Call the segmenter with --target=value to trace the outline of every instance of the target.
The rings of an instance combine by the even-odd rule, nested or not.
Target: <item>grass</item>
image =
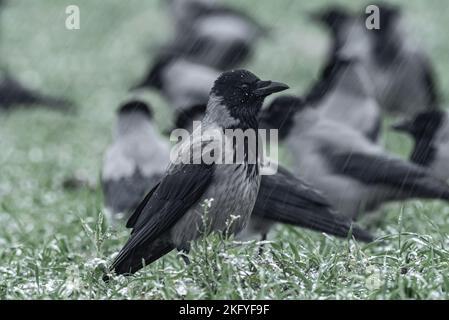
[[[283,299],[444,299],[449,297],[449,206],[440,202],[410,202],[388,206],[381,210],[378,221],[372,229],[379,238],[375,243],[365,245],[289,227],[278,226],[262,257],[257,256],[257,243],[239,244],[212,236],[195,244],[191,256],[192,263],[187,267],[174,252],[132,277],[115,279],[107,285],[100,279],[105,267],[127,238],[128,232],[122,227],[108,228],[102,216],[102,196],[100,188],[67,191],[60,186],[66,177],[81,173],[97,183],[103,152],[110,141],[115,107],[128,96],[127,90],[143,73],[151,56],[151,49],[169,36],[170,26],[161,1],[132,0],[128,1],[57,0],[34,1],[13,0],[2,14],[0,60],[1,66],[10,70],[24,83],[49,93],[67,96],[79,105],[77,115],[67,115],[42,109],[23,109],[0,116],[0,299],[13,299]],[[307,23],[306,13],[331,1],[260,0],[246,1],[228,0],[273,27],[273,36],[261,45],[249,68],[263,77],[285,81],[300,94],[306,89],[318,71],[326,50],[326,35],[318,28]],[[439,75],[445,96],[449,93],[448,61],[449,43],[445,34],[448,6],[446,0],[394,1],[403,4],[414,38],[428,49]],[[81,31],[69,31],[64,28],[65,6],[76,3],[81,8]],[[411,141],[386,131],[385,142],[387,148],[404,156],[408,153]],[[162,128],[169,125],[164,102],[156,93],[150,92],[145,95],[157,110],[157,117]],[[338,1],[358,8],[364,2]]]

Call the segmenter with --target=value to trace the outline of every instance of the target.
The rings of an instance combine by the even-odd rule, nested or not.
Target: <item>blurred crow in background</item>
[[[142,82],[133,88],[133,90],[147,87],[158,90],[164,96],[171,107],[175,110],[184,110],[199,105],[207,105],[209,94],[214,82],[220,74],[219,71],[203,65],[192,62],[174,54],[165,53],[158,56],[155,60],[148,74]]]
[[[437,177],[445,180],[449,180],[449,117],[447,112],[441,111],[428,111],[417,115],[413,120],[407,120],[397,123],[392,127],[397,131],[407,133],[414,139],[414,146],[410,160],[414,163],[421,166],[426,167]]]
[[[113,143],[108,149],[105,155],[102,170],[102,185],[104,196],[105,206],[111,214],[112,221],[119,219],[137,207],[146,194],[159,182],[165,171],[170,152],[170,144],[160,136],[156,126],[154,125],[152,109],[146,103],[136,100],[132,100],[121,106],[118,111],[118,119]]]
[[[285,144],[292,158],[293,172],[301,176],[314,187],[321,191],[329,201],[338,211],[355,219],[362,213],[375,210],[385,202],[404,200],[415,198],[449,200],[449,185],[433,177],[429,171],[388,154],[380,146],[376,145],[355,130],[325,117],[321,116],[319,111],[306,105],[302,100],[298,99],[296,103],[285,106],[290,109],[288,123],[288,129],[284,136]]]
[[[360,132],[366,137],[374,142],[378,141],[381,129],[381,112],[374,95],[374,89],[371,81],[363,65],[353,58],[348,58],[335,54],[328,65],[324,69],[319,80],[313,86],[306,96],[307,103],[319,110],[323,116],[346,125]]]
[[[401,10],[397,7],[383,3],[377,5],[380,10],[380,29],[369,30],[365,25],[366,15],[352,15],[346,10],[344,14],[332,8],[315,15],[316,19],[331,30],[333,43],[331,56],[337,51],[342,52],[348,57],[355,57],[363,64],[371,78],[375,89],[375,93],[381,107],[390,114],[411,117],[422,111],[439,108],[440,97],[437,86],[437,82],[432,65],[427,55],[422,48],[413,43],[405,31],[401,17]],[[336,19],[339,23],[333,23]]]
[[[28,89],[26,88],[8,74],[6,73],[0,75],[0,109],[10,110],[18,106],[39,105],[49,107],[56,110],[65,111],[72,111],[73,105],[71,102],[63,98],[53,97],[45,95],[34,90]]]
[[[182,32],[183,28],[185,30],[190,27],[199,14],[197,8],[208,8],[212,9],[213,7],[218,5],[219,0],[166,0],[167,6],[168,4],[170,14],[175,24],[175,28],[178,32]]]
[[[192,62],[173,53],[166,52],[158,56],[155,60],[148,74],[142,82],[133,88],[134,90],[146,87],[152,88],[158,90],[167,101],[169,106],[174,110],[175,128],[184,128],[191,131],[193,120],[201,120],[205,112],[207,103],[209,98],[209,94],[213,84],[220,74],[220,72],[207,66]],[[170,132],[173,128],[166,131]]]
[[[110,269],[118,274],[130,274],[153,262],[174,249],[189,252],[190,242],[205,234],[215,231],[224,232],[229,235],[238,233],[245,227],[253,209],[259,189],[260,181],[257,146],[246,142],[245,157],[242,163],[220,164],[216,160],[209,164],[204,161],[203,152],[213,146],[214,140],[205,140],[201,134],[195,135],[181,146],[178,160],[189,154],[190,164],[172,162],[161,181],[150,191],[128,222],[127,227],[132,228],[130,239],[115,259]],[[261,80],[247,70],[237,70],[223,73],[215,82],[209,100],[206,114],[202,121],[202,131],[230,129],[256,130],[258,126],[258,114],[266,96],[289,88],[284,84]],[[232,142],[230,148],[215,156],[222,157],[227,152],[236,155]],[[256,163],[247,163],[251,154],[255,157]],[[204,208],[208,201],[210,207]],[[202,159],[195,159],[199,154]]]
[[[215,1],[195,0],[170,0],[172,14],[175,20],[176,30],[174,39],[167,47],[174,49],[198,63],[204,64],[217,69],[225,71],[239,66],[250,57],[254,49],[254,46],[259,39],[267,34],[267,29],[260,24],[254,19],[243,12],[221,4]]]

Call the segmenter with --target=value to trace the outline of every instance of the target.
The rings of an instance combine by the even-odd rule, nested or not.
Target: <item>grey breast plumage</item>
[[[131,101],[121,107],[118,113],[118,119],[113,142],[106,152],[104,158],[102,172],[102,184],[106,206],[111,212],[114,218],[125,216],[132,210],[136,208],[147,192],[153,188],[161,178],[166,168],[171,146],[160,135],[150,116],[139,108],[147,107],[143,102]]]
[[[375,97],[373,84],[370,79],[363,65],[355,59],[347,58],[337,53],[330,61],[323,70],[319,80],[312,87],[312,88],[306,96],[306,102],[318,109],[323,116],[346,125],[360,132],[369,139],[375,142],[379,139],[381,127],[381,112]]]

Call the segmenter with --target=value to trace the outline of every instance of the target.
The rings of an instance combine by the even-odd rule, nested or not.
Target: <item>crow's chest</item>
[[[249,168],[245,165],[218,165],[214,173],[214,178],[209,187],[198,203],[193,206],[186,214],[175,226],[172,231],[172,236],[173,240],[178,247],[197,238],[205,233],[214,231],[225,232],[229,234],[236,234],[245,228],[248,222],[256,200],[260,184],[260,177],[257,173],[252,174],[252,170],[256,169]]]

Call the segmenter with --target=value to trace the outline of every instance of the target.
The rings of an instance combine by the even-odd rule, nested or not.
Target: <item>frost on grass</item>
[[[123,93],[148,61],[148,55],[141,49],[167,39],[166,28],[152,28],[140,33],[135,32],[136,22],[154,21],[157,25],[168,26],[168,19],[161,12],[156,1],[140,1],[138,6],[125,5],[119,0],[111,0],[108,14],[92,20],[90,29],[81,37],[67,38],[66,30],[55,24],[41,24],[42,19],[52,20],[56,1],[11,1],[1,20],[9,32],[2,34],[2,50],[25,82],[39,82],[46,91],[65,95],[79,104],[79,115],[67,116],[43,110],[12,113],[5,117],[0,116],[0,161],[2,165],[0,184],[0,299],[211,299],[215,298],[280,299],[414,299],[449,299],[449,228],[449,206],[438,202],[418,201],[384,207],[381,218],[371,230],[381,239],[372,245],[357,244],[290,227],[277,227],[261,255],[256,242],[239,243],[215,234],[195,244],[190,254],[191,265],[186,266],[176,253],[172,253],[130,277],[118,276],[107,285],[101,280],[102,270],[121,248],[130,233],[122,225],[112,232],[99,214],[103,209],[100,189],[65,190],[60,187],[64,179],[82,169],[90,177],[97,179],[104,148],[109,143],[114,114],[110,108],[123,98]],[[296,40],[305,27],[296,13],[307,11],[303,1],[288,2],[288,10],[280,3],[272,6],[273,1],[263,0],[255,12],[250,1],[239,2],[248,12],[268,21],[274,16],[282,17],[274,27],[288,40],[285,59],[269,59],[276,54],[276,46],[261,44],[253,68],[277,73],[276,77],[300,88],[310,83],[311,68],[320,63],[315,50],[303,49]],[[411,2],[402,0],[410,12],[423,12],[416,24],[418,30],[425,30],[430,44],[437,47],[435,58],[442,71],[449,68],[449,61],[442,52],[449,52],[449,43],[436,20],[430,23],[421,17],[437,15],[441,7],[417,1]],[[49,53],[48,42],[33,36],[32,27],[38,24],[44,33],[67,44]],[[392,151],[403,150],[402,156],[407,156],[407,140],[400,140],[386,131],[386,143]],[[162,98],[151,92],[149,96],[158,118],[169,125]],[[84,4],[86,10],[95,15],[105,11],[101,1],[89,1]],[[118,39],[122,41],[103,41],[98,50],[79,50],[69,56],[64,48],[89,48],[100,39]],[[123,40],[132,58],[123,56]],[[121,21],[120,29],[110,27],[111,21]],[[308,63],[297,63],[298,53]],[[29,15],[30,4],[38,14]],[[344,0],[350,6],[354,1]],[[28,65],[34,70],[30,75]],[[17,54],[25,50],[27,55]]]

